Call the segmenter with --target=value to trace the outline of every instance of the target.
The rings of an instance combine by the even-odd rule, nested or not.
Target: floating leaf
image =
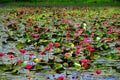
[[[80,69],[81,67],[82,66],[78,63],[74,63],[75,67],[76,68]]]
[[[38,64],[34,67],[37,69],[42,69],[43,67],[43,66]]]
[[[16,48],[20,49],[24,47],[26,44],[24,43],[18,43],[16,46]]]
[[[54,65],[54,69],[58,69],[63,67],[62,64],[56,63]]]

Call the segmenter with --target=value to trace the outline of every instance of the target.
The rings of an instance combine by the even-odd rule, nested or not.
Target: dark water
[[[4,6],[4,4],[0,4],[0,8]]]

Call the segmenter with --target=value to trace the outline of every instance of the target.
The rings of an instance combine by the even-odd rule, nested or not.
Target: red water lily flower
[[[41,35],[37,34],[32,35],[36,38],[37,38]]]
[[[26,24],[26,27],[31,26],[28,24]]]
[[[80,54],[81,50],[80,49],[76,49],[75,52],[76,54]]]
[[[18,60],[17,59],[16,64],[19,64],[23,62],[22,60]]]
[[[117,47],[117,50],[120,50],[120,47]]]
[[[47,46],[51,48],[53,47],[53,43],[49,43]]]
[[[66,57],[70,57],[71,55],[71,53],[65,53],[64,57],[65,56]]]
[[[78,33],[74,33],[74,38],[76,38],[80,35]]]
[[[33,66],[31,64],[27,64],[25,67],[26,69],[30,70]]]
[[[48,30],[48,27],[44,27],[43,30],[46,31]]]
[[[115,33],[115,34],[119,34],[120,32],[120,30],[116,30]]]
[[[102,71],[100,70],[96,70],[95,73],[97,74],[101,74]]]
[[[19,49],[19,52],[23,54],[27,51],[24,49]]]
[[[83,39],[85,40],[79,42],[79,44],[83,44],[88,43],[91,41],[87,38]]]
[[[34,29],[38,32],[40,28],[39,28]]]
[[[56,79],[59,80],[64,80],[64,76],[60,76]]]
[[[65,49],[64,45],[61,49],[62,49],[63,52]]]
[[[33,22],[33,19],[31,18],[27,20],[31,23]]]
[[[107,31],[106,34],[109,35],[111,34],[111,31]]]
[[[90,45],[88,46],[87,47],[88,51],[91,53],[92,53],[96,50],[91,46]]]
[[[47,48],[46,46],[45,51],[50,51],[52,49],[48,47]]]
[[[70,41],[68,40],[70,40],[70,35],[68,34],[66,34],[66,40]]]
[[[17,22],[11,22],[11,23],[13,27],[16,23]]]
[[[39,54],[42,55],[45,53],[42,51],[40,51]]]
[[[11,59],[15,58],[15,56],[13,55],[8,55],[8,58]]]
[[[84,67],[87,67],[88,65],[88,63],[82,63],[83,68]]]
[[[34,52],[31,52],[28,54],[30,58],[32,56],[34,55]]]
[[[116,40],[118,40],[118,42],[120,42],[120,38]]]
[[[89,60],[87,59],[83,59],[81,60],[82,64],[83,67],[87,67],[88,65]]]
[[[0,57],[2,57],[6,54],[0,52]]]
[[[81,34],[85,37],[88,37],[88,34]]]
[[[76,46],[76,49],[81,49],[81,46]]]
[[[30,32],[30,36],[33,37],[34,35],[33,31],[31,34]]]
[[[59,47],[60,45],[61,44],[56,42],[54,45],[56,46],[54,47]]]
[[[87,59],[82,59],[81,62],[84,63],[88,63],[90,61]]]

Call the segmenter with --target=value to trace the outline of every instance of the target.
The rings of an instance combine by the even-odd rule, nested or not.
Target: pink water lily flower
[[[91,41],[87,38],[86,38],[82,41],[85,43],[89,42]]]

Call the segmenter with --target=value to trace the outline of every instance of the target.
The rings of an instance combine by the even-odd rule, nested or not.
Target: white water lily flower
[[[95,38],[98,40],[100,40],[100,37]]]
[[[85,23],[83,23],[84,27],[86,27],[88,25]]]
[[[83,23],[83,27],[84,25],[83,29],[87,30],[86,29],[87,24],[85,23]]]

